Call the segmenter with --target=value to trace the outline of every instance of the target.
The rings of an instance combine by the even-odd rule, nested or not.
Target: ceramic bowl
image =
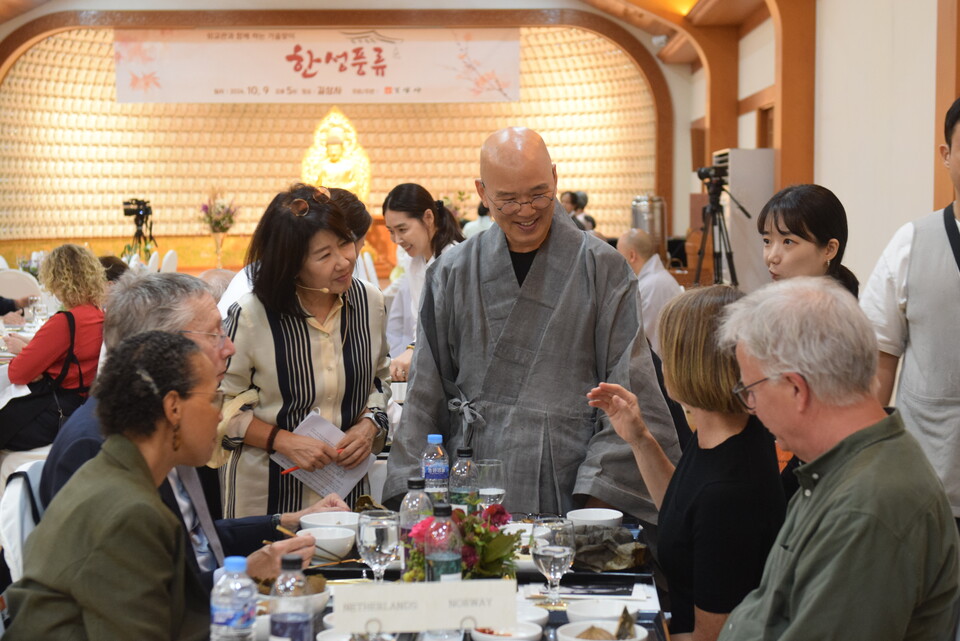
[[[595,626],[603,629],[615,636],[618,623],[617,621],[592,620],[567,623],[556,629],[558,641],[583,641],[576,637],[590,627]],[[630,637],[627,641],[644,641],[648,636],[647,630],[640,626],[634,625],[634,636]]]
[[[567,614],[569,622],[575,622],[593,620],[609,620],[618,621],[624,608],[628,609],[629,614],[635,618],[639,607],[635,604],[617,600],[598,600],[570,601],[567,606]]]
[[[604,508],[587,508],[570,511],[566,517],[573,522],[575,526],[597,526],[616,527],[620,525],[623,517],[623,513],[617,510]]]
[[[512,639],[520,641],[534,641],[540,639],[542,635],[542,629],[540,625],[534,623],[518,621],[516,624],[494,629],[494,634],[482,632],[485,628],[474,629],[470,631],[471,637],[477,641],[503,641],[506,639]]]
[[[339,527],[352,529],[355,535],[358,529],[359,514],[347,511],[340,512],[323,512],[307,514],[300,518],[300,527],[304,529],[319,527]]]
[[[543,608],[526,604],[518,604],[517,609],[517,617],[518,621],[534,623],[542,626],[547,623],[549,616],[549,612]]]
[[[315,556],[325,560],[340,561],[347,557],[355,542],[355,533],[352,529],[336,527],[316,527],[299,530],[298,535],[302,536],[308,534],[313,536],[316,540],[316,547]]]

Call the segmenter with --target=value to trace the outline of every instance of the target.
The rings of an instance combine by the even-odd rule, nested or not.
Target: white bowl
[[[316,641],[350,641],[351,635],[347,633],[342,633],[332,629],[319,632],[316,636]]]
[[[534,641],[538,639],[542,636],[542,627],[536,623],[518,621],[516,624],[494,629],[496,633],[492,634],[485,633],[475,629],[470,631],[472,638],[478,641],[502,641],[505,639],[513,639],[521,641]]]
[[[517,617],[518,621],[528,622],[537,624],[541,626],[545,625],[549,617],[549,612],[543,608],[526,604],[518,604],[517,609]]]
[[[342,511],[338,512],[323,512],[313,513],[305,515],[300,518],[300,527],[304,529],[319,527],[339,527],[352,529],[355,535],[358,529],[359,514],[347,511]]]
[[[624,608],[628,610],[629,614],[635,618],[638,611],[638,605],[623,601],[615,600],[598,600],[569,601],[567,605],[567,615],[570,622],[597,620],[619,620]]]
[[[317,527],[299,530],[298,535],[302,536],[308,534],[313,536],[316,540],[316,547],[315,556],[325,559],[336,561],[344,560],[354,546],[355,538],[355,533],[352,529],[337,527]]]
[[[583,641],[576,637],[590,627],[595,626],[603,629],[607,631],[612,635],[616,635],[617,625],[617,621],[591,620],[593,621],[583,621],[568,623],[556,629],[558,641]],[[647,630],[640,626],[634,625],[634,636],[630,637],[627,641],[643,641],[647,638],[648,634]]]
[[[325,629],[331,630],[335,628],[334,617],[334,613],[330,612],[323,617],[322,621]]]
[[[617,527],[622,523],[623,513],[617,510],[604,508],[587,508],[569,511],[566,517],[573,522],[575,526],[579,525]]]

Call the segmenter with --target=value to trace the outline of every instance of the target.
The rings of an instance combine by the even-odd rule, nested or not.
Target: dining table
[[[586,599],[626,601],[637,608],[637,624],[648,630],[648,641],[668,641],[667,627],[654,577],[652,563],[649,559],[641,566],[617,571],[593,572],[573,569],[565,574],[560,583],[561,606],[548,606],[543,602],[546,589],[544,577],[530,562],[519,556],[516,574],[518,607],[525,604],[545,608],[548,618],[543,626],[542,641],[556,641],[556,629],[568,622],[565,604]],[[369,581],[372,574],[366,565],[355,559],[332,565],[307,569],[306,574],[323,574],[332,594],[323,615],[336,611],[336,590],[338,585]],[[394,641],[421,641],[422,633],[403,633],[392,635]],[[401,570],[396,565],[385,570],[385,582],[400,581]],[[642,542],[643,530],[628,520],[624,525]],[[469,630],[465,630],[463,641],[471,641]]]

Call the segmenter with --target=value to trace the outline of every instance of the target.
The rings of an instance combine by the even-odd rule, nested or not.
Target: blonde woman
[[[101,349],[104,314],[101,306],[106,283],[104,270],[96,256],[86,248],[72,244],[65,244],[53,250],[40,267],[39,278],[42,285],[62,302],[66,311],[58,312],[46,322],[29,343],[14,334],[6,339],[8,349],[17,356],[9,364],[8,374],[11,383],[30,386],[30,395],[14,399],[0,410],[0,449],[21,451],[51,444],[64,420],[84,402],[96,373]]]

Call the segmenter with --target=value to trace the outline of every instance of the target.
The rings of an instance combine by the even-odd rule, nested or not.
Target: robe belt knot
[[[469,425],[478,421],[482,421],[482,417],[478,411],[473,406],[472,402],[459,398],[454,398],[448,401],[448,410],[460,414],[463,418],[463,422]]]

